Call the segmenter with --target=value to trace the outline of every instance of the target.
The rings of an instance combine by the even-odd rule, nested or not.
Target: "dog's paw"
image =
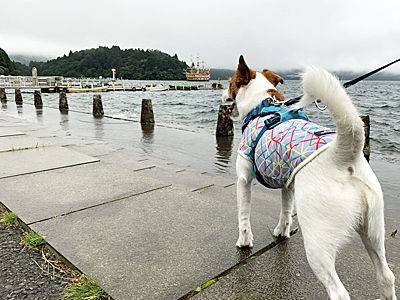
[[[278,224],[275,228],[273,232],[273,235],[276,237],[290,238],[290,234],[291,220],[291,216],[289,219],[285,220],[280,220]]]
[[[237,241],[236,246],[240,248],[245,247],[253,247],[253,235],[251,229],[252,228],[244,228],[240,230],[239,231],[239,237]]]

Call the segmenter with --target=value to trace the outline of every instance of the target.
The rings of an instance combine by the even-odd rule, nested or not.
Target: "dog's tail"
[[[348,163],[354,161],[355,158],[362,153],[364,142],[364,133],[363,124],[357,112],[357,111],[343,87],[337,78],[325,70],[309,66],[303,74],[303,83],[304,95],[298,104],[293,105],[291,109],[298,109],[303,108],[317,99],[322,100],[332,114],[336,124],[337,136],[332,146],[338,163]]]

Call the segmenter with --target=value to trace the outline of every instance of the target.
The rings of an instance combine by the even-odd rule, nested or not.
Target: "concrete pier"
[[[34,93],[34,105],[36,109],[41,109],[43,108],[43,104],[41,94],[41,92],[37,90],[35,90]]]
[[[23,105],[23,100],[22,96],[21,91],[20,89],[15,89],[15,103],[18,105]]]
[[[101,97],[101,95],[97,94],[95,95],[93,95],[93,108],[92,112],[94,117],[96,118],[100,118],[104,116],[104,112]]]
[[[218,136],[233,136],[234,134],[234,130],[233,123],[232,119],[227,116],[226,117],[226,112],[229,107],[230,106],[224,105],[220,105],[218,116],[216,132],[217,137]]]
[[[371,150],[370,147],[370,119],[369,115],[365,115],[367,116],[360,116],[364,124],[364,129],[365,139],[364,146],[363,150],[364,156],[369,163]]]
[[[59,97],[59,108],[60,112],[64,113],[68,113],[69,108],[66,93],[64,92],[60,92]]]
[[[150,99],[142,99],[141,114],[141,118],[140,120],[141,124],[154,124],[155,122],[152,104],[152,100]]]
[[[93,277],[114,300],[125,299],[249,299],[253,300],[270,299],[327,299],[326,292],[308,266],[301,231],[294,232],[288,241],[274,241],[269,232],[278,222],[280,210],[280,191],[266,189],[254,183],[252,193],[252,226],[255,242],[253,249],[239,249],[234,246],[237,238],[236,181],[234,166],[236,150],[229,152],[225,148],[237,149],[236,139],[227,138],[217,144],[215,135],[159,126],[145,136],[139,123],[107,118],[107,122],[97,122],[91,114],[70,111],[68,115],[61,115],[57,109],[44,108],[45,118],[37,120],[35,107],[26,104],[22,118],[17,115],[14,105],[0,112],[0,167],[1,204],[17,214],[20,220],[42,236],[66,260],[88,276]],[[359,238],[355,238],[338,253],[336,268],[352,299],[378,299],[379,295],[373,266]],[[390,267],[396,277],[400,279],[400,238],[390,236],[400,225],[398,196],[400,189],[398,182],[398,164],[372,160],[371,165],[381,182],[385,197],[386,256]],[[218,169],[223,161],[229,161],[223,170]],[[399,279],[395,286],[399,294]],[[293,229],[297,226],[295,217]]]
[[[0,88],[0,99],[1,103],[7,103],[7,96],[4,88]]]

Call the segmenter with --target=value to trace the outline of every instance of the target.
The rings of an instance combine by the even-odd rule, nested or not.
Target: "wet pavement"
[[[92,277],[115,299],[176,299],[188,296],[191,291],[212,279],[221,276],[219,281],[193,297],[203,299],[327,299],[325,291],[313,274],[306,261],[300,230],[291,239],[273,246],[270,231],[278,220],[280,206],[279,191],[264,189],[254,184],[252,222],[256,246],[251,250],[240,250],[235,247],[237,232],[234,162],[236,154],[237,137],[217,139],[211,134],[180,130],[163,126],[143,127],[136,122],[107,118],[95,119],[89,114],[74,112],[62,114],[57,110],[46,107],[38,113],[31,104],[16,108],[12,101],[0,113],[0,169],[1,203],[14,212],[34,230],[46,238],[49,244],[78,269]],[[358,237],[338,255],[337,265],[338,273],[354,299],[376,299],[378,295],[372,265]],[[392,271],[400,279],[400,238],[388,235],[400,227],[399,180],[398,166],[372,159],[372,165],[382,183],[386,203],[387,256]]]

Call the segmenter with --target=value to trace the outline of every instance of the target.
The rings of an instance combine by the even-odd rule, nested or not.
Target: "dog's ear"
[[[277,84],[279,83],[283,84],[284,82],[283,78],[278,75],[272,71],[265,69],[261,72],[266,78],[270,82],[275,86],[279,85]]]
[[[240,87],[242,85],[247,85],[251,79],[251,71],[247,65],[244,59],[243,55],[240,55],[239,62],[236,74],[237,76],[237,78],[236,79]]]

